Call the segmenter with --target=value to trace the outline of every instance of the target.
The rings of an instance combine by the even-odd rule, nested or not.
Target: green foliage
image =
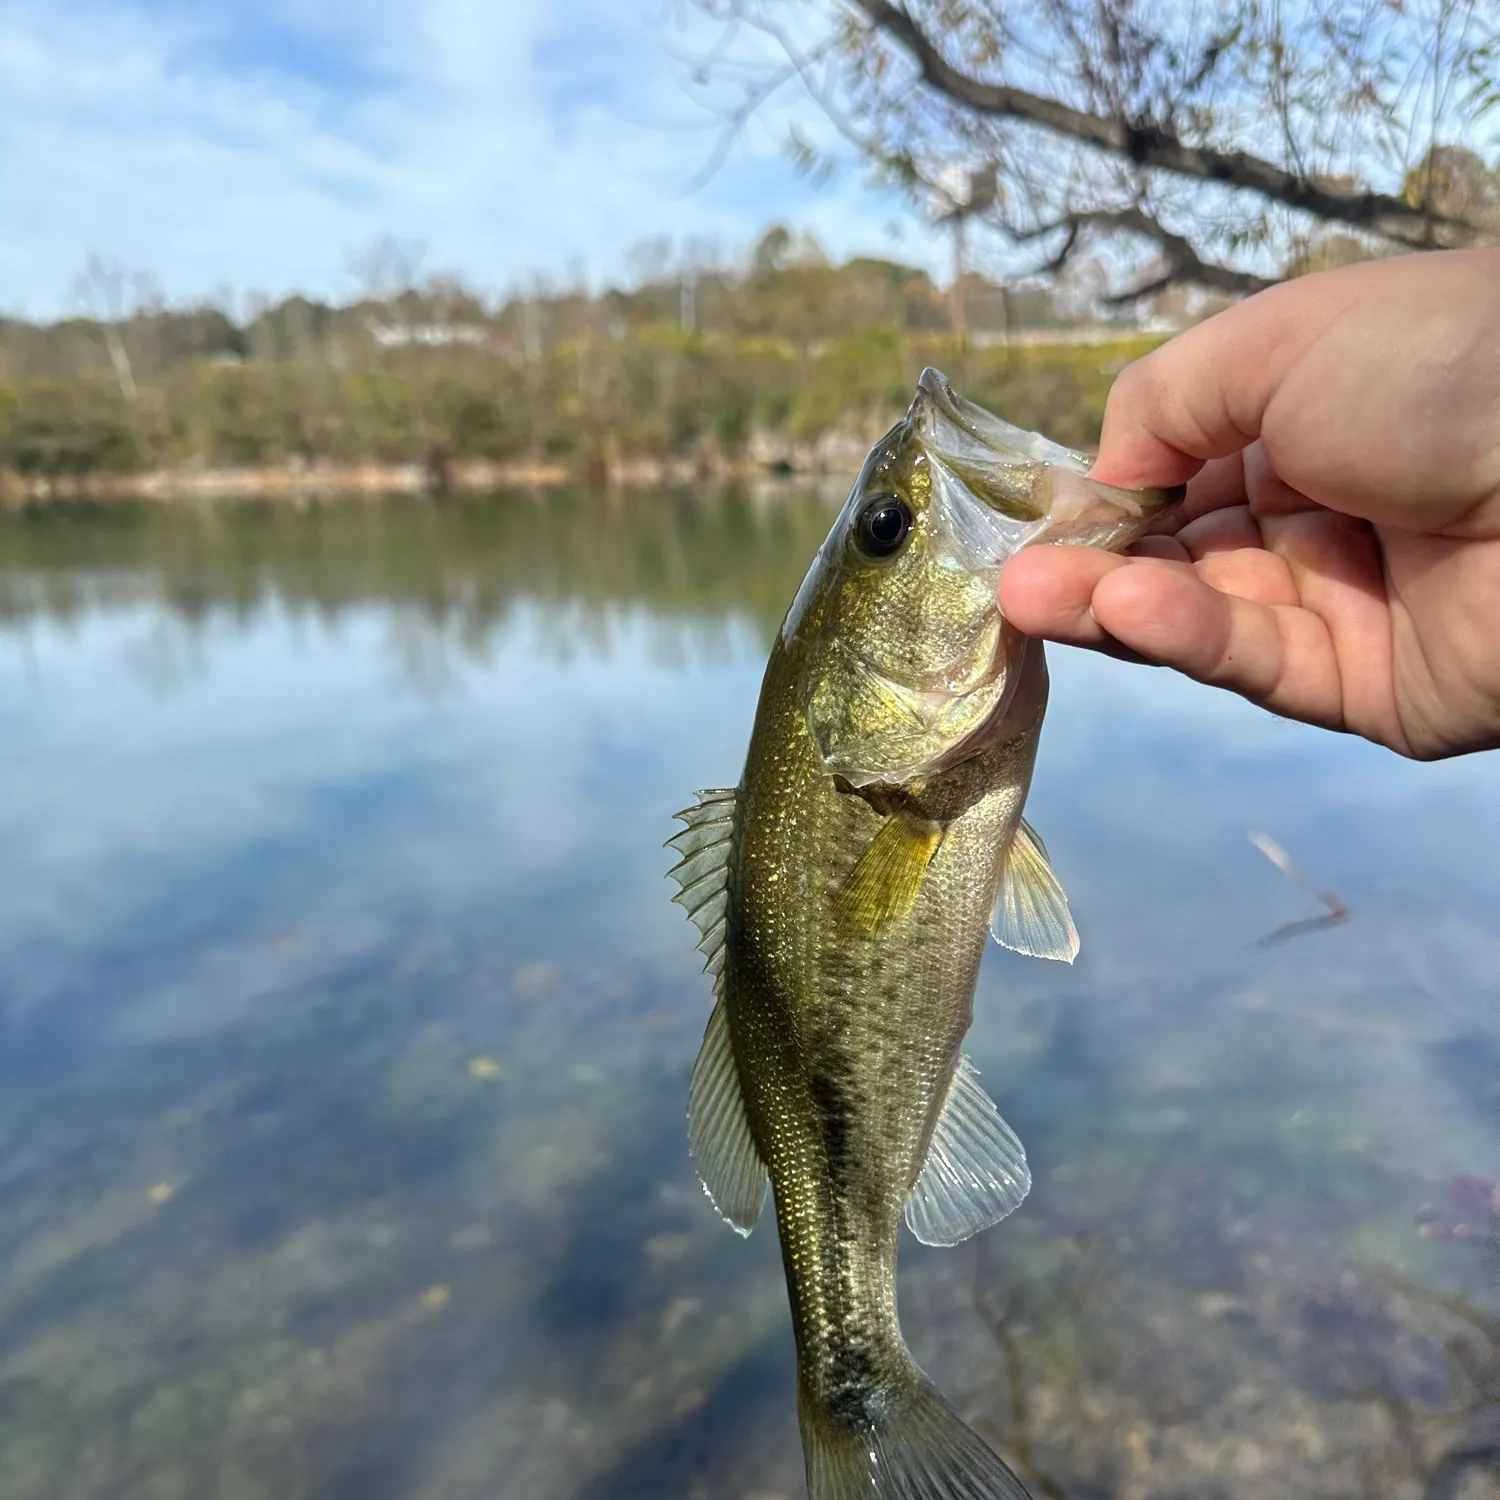
[[[316,462],[422,462],[436,454],[459,459],[557,461],[583,472],[611,458],[684,456],[733,459],[756,431],[804,444],[837,430],[868,434],[900,415],[924,363],[944,367],[970,396],[1014,421],[1076,444],[1094,440],[1111,376],[1126,356],[1127,344],[976,350],[879,326],[821,341],[803,351],[778,339],[689,335],[657,325],[618,339],[583,338],[555,346],[530,365],[471,351],[397,351],[369,369],[341,371],[309,360],[224,365],[192,360],[145,386],[133,405],[106,379],[94,375],[0,386],[0,469],[40,479],[187,466],[230,467]]]
[[[0,466],[26,476],[71,475],[103,470],[128,470],[140,464],[142,450],[132,413],[118,393],[95,377],[69,381],[38,381],[20,389],[0,391]]]
[[[1114,377],[1125,364],[1147,352],[1160,338],[1139,335],[1096,345],[1024,348],[999,357],[971,361],[962,370],[961,388],[966,396],[1020,426],[1042,432],[1056,441],[1078,447],[1092,447],[1097,441],[1108,391]]]
[[[852,414],[875,417],[898,410],[910,399],[914,378],[898,337],[890,330],[875,328],[830,340],[815,359],[805,362],[799,371],[801,386],[788,408],[786,425],[793,437],[811,440],[841,425],[841,419]]]
[[[946,302],[924,272],[873,257],[832,265],[812,238],[778,227],[763,235],[745,272],[693,271],[693,317],[684,315],[683,280],[670,277],[594,298],[576,291],[512,301],[492,314],[460,288],[395,291],[380,300],[334,309],[296,297],[262,311],[241,329],[211,309],[152,314],[114,324],[0,325],[0,471],[41,479],[190,467],[230,468],[315,463],[429,463],[436,459],[557,462],[581,476],[600,474],[622,459],[683,457],[709,465],[735,460],[754,444],[811,444],[833,431],[867,437],[900,415],[924,363],[942,366],[970,393],[1013,419],[1076,443],[1093,438],[1107,385],[1108,350],[1062,346],[974,349],[948,339]],[[1053,326],[1057,316],[1045,288],[999,290],[974,277],[972,308],[998,307],[996,329]],[[129,377],[106,356],[111,342],[129,363]]]

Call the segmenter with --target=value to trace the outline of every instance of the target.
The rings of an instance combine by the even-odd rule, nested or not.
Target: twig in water
[[[1353,912],[1337,894],[1319,885],[1302,872],[1283,848],[1266,834],[1253,832],[1247,835],[1250,841],[1285,877],[1307,889],[1326,909],[1326,913],[1318,917],[1298,920],[1284,924],[1249,946],[1255,949],[1265,949],[1276,946],[1297,936],[1337,926],[1349,920]]]

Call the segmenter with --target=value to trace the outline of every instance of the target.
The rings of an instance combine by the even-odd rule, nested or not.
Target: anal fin
[[[1024,1200],[1032,1183],[1024,1148],[978,1080],[977,1070],[962,1053],[920,1174],[907,1200],[905,1215],[908,1226],[923,1244],[953,1246],[1006,1217]]]
[[[704,1188],[717,1210],[742,1236],[749,1236],[761,1213],[768,1184],[768,1172],[752,1137],[732,1045],[725,1003],[721,997],[714,1006],[693,1073],[688,1104],[689,1148]]]

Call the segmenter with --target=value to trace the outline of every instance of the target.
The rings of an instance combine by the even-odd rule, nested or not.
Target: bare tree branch
[[[889,0],[851,0],[875,27],[895,40],[917,62],[924,82],[953,102],[976,113],[1031,122],[1142,165],[1199,180],[1254,191],[1265,198],[1323,219],[1373,231],[1415,248],[1450,248],[1471,242],[1479,233],[1478,226],[1387,194],[1369,191],[1342,191],[1248,153],[1192,145],[1155,122],[1102,116],[1008,85],[984,82],[954,68],[906,10]]]
[[[1042,226],[1022,232],[1011,231],[1012,237],[1025,243],[1066,229],[1067,236],[1059,252],[1038,270],[1048,273],[1060,270],[1077,246],[1082,228],[1099,227],[1131,232],[1159,245],[1162,255],[1149,278],[1128,290],[1106,298],[1107,305],[1124,305],[1184,282],[1236,296],[1253,294],[1275,284],[1274,280],[1203,260],[1187,239],[1169,230],[1139,205],[1122,208],[1079,211]]]

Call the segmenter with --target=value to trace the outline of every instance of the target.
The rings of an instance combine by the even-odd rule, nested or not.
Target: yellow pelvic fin
[[[888,818],[851,872],[839,895],[839,908],[843,916],[861,930],[873,935],[888,923],[905,917],[912,910],[923,876],[943,839],[942,825],[901,812]]]

